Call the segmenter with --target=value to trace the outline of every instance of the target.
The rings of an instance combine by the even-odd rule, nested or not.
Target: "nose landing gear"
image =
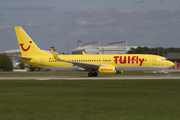
[[[156,76],[159,77],[159,72],[158,73],[157,71]]]

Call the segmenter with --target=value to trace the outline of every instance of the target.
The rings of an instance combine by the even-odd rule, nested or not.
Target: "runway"
[[[99,77],[0,77],[0,80],[146,80],[151,79],[155,80],[162,79],[180,79],[180,76],[178,75],[170,76],[172,75],[166,76],[167,75],[163,75],[158,77],[154,76],[120,76],[116,77],[118,76],[112,77],[113,76]]]

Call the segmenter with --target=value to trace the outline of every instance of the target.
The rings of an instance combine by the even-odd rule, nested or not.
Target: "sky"
[[[55,46],[57,52],[67,52],[71,53],[71,50],[78,47],[77,43],[80,38],[83,44],[96,41],[100,41],[101,46],[105,46],[109,43],[121,41],[127,41],[128,46],[139,46],[158,47],[158,46],[166,48],[173,47],[180,48],[180,0],[1,0],[0,9],[0,52],[10,50],[19,49],[17,40],[14,29],[14,26],[21,26],[41,50],[48,50],[51,46]],[[66,49],[68,45],[69,49]]]

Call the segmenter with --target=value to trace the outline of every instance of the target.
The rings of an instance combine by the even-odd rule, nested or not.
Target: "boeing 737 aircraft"
[[[174,63],[161,56],[154,55],[138,54],[104,54],[88,55],[84,53],[81,55],[57,55],[51,48],[51,53],[46,52],[39,49],[38,47],[33,41],[20,26],[15,26],[15,30],[17,37],[22,56],[20,58],[21,61],[30,65],[48,69],[59,70],[77,70],[84,71],[88,72],[88,77],[97,76],[99,72],[99,74],[114,74],[119,73],[122,71],[145,71],[143,70],[157,71],[157,76],[159,76],[159,71],[167,69],[175,65],[174,64]]]

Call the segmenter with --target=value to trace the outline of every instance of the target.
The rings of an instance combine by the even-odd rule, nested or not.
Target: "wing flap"
[[[99,68],[100,65],[88,63],[78,62],[71,61],[61,60],[65,62],[72,63],[74,67],[75,66],[86,68]]]

